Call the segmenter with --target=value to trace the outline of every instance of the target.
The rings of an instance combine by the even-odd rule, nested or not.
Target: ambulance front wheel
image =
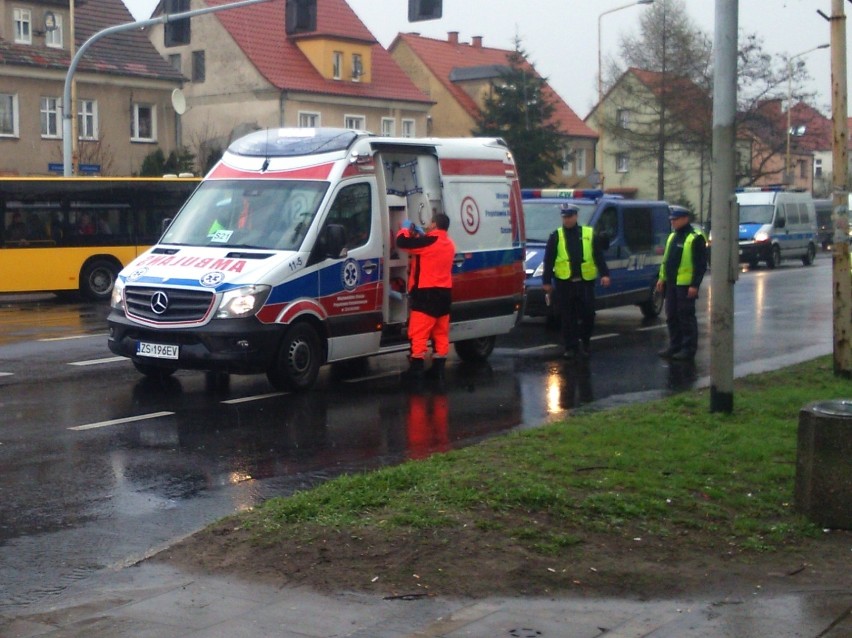
[[[307,390],[314,384],[321,366],[323,353],[321,341],[315,329],[306,323],[299,323],[290,327],[283,337],[276,360],[268,371],[267,376],[270,382],[276,389],[298,391]]]
[[[470,362],[480,362],[486,360],[493,351],[496,341],[496,336],[489,336],[455,342],[455,351],[462,360]]]

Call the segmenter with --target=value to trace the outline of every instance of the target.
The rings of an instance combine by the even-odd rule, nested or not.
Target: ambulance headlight
[[[271,286],[245,286],[228,291],[224,293],[217,312],[216,317],[221,319],[234,318],[241,318],[253,315],[262,307],[269,295],[271,290]]]
[[[116,278],[111,295],[110,306],[114,309],[123,310],[123,304],[124,282]]]

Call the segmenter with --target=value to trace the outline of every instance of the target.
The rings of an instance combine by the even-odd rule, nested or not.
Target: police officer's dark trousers
[[[679,286],[667,284],[665,296],[665,308],[670,341],[670,352],[684,352],[692,356],[696,353],[698,340],[698,331],[696,313],[696,299],[688,297],[688,286]]]
[[[593,333],[595,313],[594,281],[577,281],[563,280],[555,278],[556,298],[561,318],[562,332],[566,351],[571,350],[577,350],[580,340],[587,346]]]

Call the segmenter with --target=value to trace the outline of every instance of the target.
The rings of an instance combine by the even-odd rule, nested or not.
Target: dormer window
[[[52,48],[63,48],[63,43],[62,15],[58,15],[53,12],[47,12],[45,15],[45,45]]]
[[[334,51],[332,54],[332,78],[338,80],[342,78],[343,57],[343,53],[339,51]]]
[[[32,44],[32,18],[31,9],[15,8],[13,14],[15,33],[15,43],[22,44]]]
[[[352,59],[352,82],[359,82],[364,73],[363,66],[362,56],[359,54],[353,54]]]

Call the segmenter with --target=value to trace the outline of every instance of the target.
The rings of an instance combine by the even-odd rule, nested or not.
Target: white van
[[[813,201],[809,193],[788,191],[772,187],[740,188],[736,193],[739,210],[739,260],[754,266],[764,261],[769,269],[777,267],[783,259],[800,259],[804,265],[812,264],[816,254],[817,238],[817,219]]]
[[[513,158],[502,140],[489,138],[441,139],[389,138],[346,129],[278,129],[256,132],[234,142],[176,216],[158,242],[118,274],[109,317],[109,347],[114,353],[129,357],[142,374],[162,377],[182,368],[224,373],[266,373],[274,387],[301,390],[312,386],[323,363],[407,350],[407,253],[397,250],[393,240],[404,218],[425,226],[436,211],[450,216],[449,233],[457,246],[450,337],[460,358],[484,359],[492,352],[496,336],[508,332],[519,319],[523,304],[524,237],[520,190]]]

